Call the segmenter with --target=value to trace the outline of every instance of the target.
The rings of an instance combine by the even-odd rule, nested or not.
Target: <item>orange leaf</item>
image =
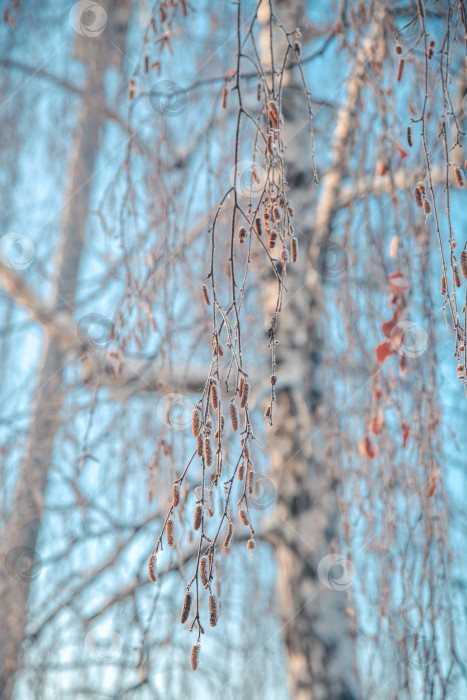
[[[397,251],[399,242],[399,238],[396,234],[392,239],[390,245],[389,251],[389,255],[392,259],[397,257]]]
[[[388,171],[388,165],[384,162],[380,160],[378,160],[376,166],[375,175],[378,176],[384,176]]]
[[[359,448],[360,454],[364,457],[368,457],[369,459],[373,459],[377,456],[378,452],[378,446],[374,443],[371,440],[367,435],[359,442]]]
[[[399,271],[388,276],[388,280],[389,284],[392,294],[397,295],[401,294],[401,293],[410,289],[410,284],[406,278]]]
[[[400,315],[400,310],[396,308],[391,319],[388,321],[382,324],[381,328],[383,333],[386,338],[390,338],[392,330],[393,330],[399,321]]]
[[[438,485],[440,481],[440,472],[438,469],[431,473],[430,484],[428,495],[428,499],[429,498],[433,497],[437,489]]]
[[[402,422],[401,426],[403,441],[402,448],[406,448],[408,440],[410,433],[410,427],[406,422]]]
[[[408,153],[401,145],[397,140],[394,140],[394,145],[400,156],[401,160],[407,158],[409,154]]]
[[[381,410],[378,413],[373,419],[371,426],[371,432],[375,435],[377,435],[381,433],[385,426],[384,416]]]
[[[394,351],[390,344],[386,341],[383,341],[375,350],[376,356],[379,363],[383,363],[387,357],[391,355]]]

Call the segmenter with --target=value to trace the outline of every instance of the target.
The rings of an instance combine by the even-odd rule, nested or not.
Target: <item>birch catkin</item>
[[[231,418],[232,428],[233,432],[238,430],[238,410],[237,406],[235,402],[230,403],[230,414]]]
[[[447,292],[447,279],[446,274],[444,274],[442,275],[441,286],[441,294],[442,296],[446,296]]]
[[[467,251],[463,250],[461,253],[460,259],[461,267],[462,274],[464,278],[467,278]]]
[[[173,547],[174,545],[174,522],[170,517],[168,521],[167,520],[166,531],[167,543],[169,547]]]
[[[224,542],[224,547],[227,548],[229,547],[230,543],[233,533],[233,523],[229,522],[227,531],[226,536]]]
[[[209,582],[209,560],[208,556],[204,555],[200,561],[200,576],[202,584],[206,589]]]
[[[199,662],[200,646],[199,642],[198,642],[193,646],[191,654],[191,666],[193,670],[196,670]]]
[[[198,435],[197,438],[197,455],[200,457],[202,457],[203,453],[203,439],[201,435]]]
[[[206,436],[204,440],[204,450],[205,458],[207,466],[211,466],[212,464],[212,456],[213,450],[211,437],[210,436]]]
[[[210,305],[210,299],[207,287],[204,283],[202,287],[203,298],[206,305]]]
[[[172,504],[173,508],[175,508],[179,505],[180,501],[180,487],[178,484],[174,484],[172,490],[172,498],[173,496]]]
[[[201,525],[202,515],[202,509],[201,505],[197,505],[195,509],[194,516],[193,530],[198,531]]]
[[[248,516],[245,510],[241,509],[240,509],[238,515],[239,513],[239,517],[243,525],[247,526],[249,525],[249,521]]]
[[[197,407],[196,406],[192,413],[192,430],[193,436],[197,437],[199,435],[201,422],[201,412],[199,408]]]
[[[298,243],[296,238],[292,236],[290,245],[291,249],[291,260],[294,264],[296,262],[298,253]]]
[[[250,384],[246,381],[244,381],[242,389],[241,394],[240,406],[243,408],[245,407],[248,401],[249,396],[250,392]]]
[[[455,167],[455,176],[457,183],[459,187],[463,187],[464,183],[464,176],[462,171],[459,167]]]
[[[185,595],[184,600],[181,616],[180,620],[183,625],[187,620],[189,616],[190,611],[193,597],[192,593],[188,590]]]
[[[217,625],[218,615],[218,610],[217,599],[215,595],[212,593],[209,597],[210,624],[211,627],[215,627]]]
[[[217,409],[219,405],[219,386],[217,381],[215,380],[214,379],[211,385],[211,399],[212,405],[214,409]]]
[[[156,556],[155,552],[153,552],[150,557],[148,563],[148,571],[151,582],[156,582],[157,578],[156,557]]]

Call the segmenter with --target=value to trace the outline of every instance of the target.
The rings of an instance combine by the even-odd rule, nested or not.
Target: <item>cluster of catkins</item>
[[[246,428],[240,441],[241,447],[241,454],[232,478],[226,482],[226,503],[216,535],[212,540],[205,534],[204,525],[205,512],[210,517],[214,517],[214,500],[213,489],[217,484],[222,472],[222,460],[220,441],[225,424],[224,417],[221,412],[221,401],[219,381],[213,377],[209,380],[209,398],[213,411],[219,416],[219,426],[214,435],[218,448],[216,449],[212,436],[213,422],[209,414],[208,405],[203,412],[202,404],[196,405],[192,413],[192,432],[196,442],[196,453],[202,460],[203,470],[216,465],[208,492],[202,487],[195,488],[196,502],[193,520],[193,531],[200,531],[201,541],[206,540],[207,547],[203,555],[199,557],[195,575],[187,586],[180,619],[183,625],[187,622],[191,612],[194,596],[191,590],[192,583],[199,582],[209,593],[209,603],[210,626],[214,628],[217,624],[219,611],[217,597],[211,589],[214,570],[213,566],[216,540],[224,519],[228,522],[223,547],[228,550],[233,534],[234,525],[228,509],[228,505],[235,475],[245,484],[238,505],[238,516],[241,523],[250,529],[251,535],[247,542],[247,549],[251,552],[255,549],[254,531],[251,525],[248,510],[248,496],[252,494],[254,489],[254,468],[250,458],[248,442],[250,435],[247,413],[250,393],[250,385],[246,377],[242,375],[234,396],[230,402],[229,408],[232,431],[238,432],[240,424],[240,412],[244,411]],[[180,503],[180,488],[183,476],[172,485],[172,503],[160,538],[149,559],[148,568],[150,581],[157,581],[156,556],[165,530],[168,547],[174,547],[174,526],[173,513]],[[199,637],[192,650],[191,663],[193,670],[198,667],[200,645]],[[198,602],[196,598],[196,612],[191,629],[197,621],[200,634],[204,631],[199,620]]]

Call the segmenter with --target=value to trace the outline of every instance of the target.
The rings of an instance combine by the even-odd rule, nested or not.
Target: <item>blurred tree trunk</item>
[[[314,224],[317,211],[324,212],[330,199],[328,189],[340,186],[330,169],[319,188],[314,185],[308,118],[298,71],[289,70],[284,86],[282,109],[284,117],[284,140],[286,144],[286,174],[295,210],[295,225],[300,247],[297,263],[288,263],[283,312],[279,315],[276,335],[279,341],[276,352],[278,381],[273,425],[268,431],[268,449],[271,461],[271,473],[277,495],[275,519],[279,527],[275,550],[278,572],[278,585],[284,636],[288,657],[290,693],[293,700],[352,700],[359,697],[355,655],[355,641],[348,618],[344,613],[346,602],[345,592],[327,588],[319,579],[317,570],[320,560],[334,551],[338,524],[338,501],[335,478],[325,462],[320,427],[319,409],[325,400],[320,374],[322,340],[319,334],[323,324],[321,282],[317,264],[320,246],[330,224],[325,214],[319,228]],[[274,7],[288,32],[304,25],[303,0],[280,0]],[[277,281],[272,276],[262,285],[265,320],[268,324],[274,314],[277,297]],[[265,28],[263,33],[264,55],[268,56],[269,28],[269,4],[263,2],[260,16]],[[335,135],[344,144],[349,135],[349,120],[344,120],[342,113],[338,116]],[[284,48],[282,36],[274,46],[275,61],[281,66]],[[343,572],[336,569],[335,575],[338,579]],[[312,220],[310,200],[314,198]]]
[[[1,639],[0,668],[0,698],[12,698],[15,675],[22,667],[21,652],[27,621],[27,602],[31,582],[37,574],[41,563],[34,561],[43,508],[48,471],[53,462],[55,439],[61,424],[61,413],[64,397],[62,385],[63,372],[66,360],[64,349],[46,335],[41,363],[39,385],[35,393],[35,408],[32,416],[27,449],[23,469],[18,481],[15,500],[2,540],[4,563],[1,572],[2,594],[6,596],[7,605],[2,604],[0,614]],[[92,186],[92,180],[102,134],[104,109],[96,110],[91,101],[100,100],[104,106],[104,75],[110,61],[120,67],[125,46],[125,36],[130,14],[130,2],[122,2],[113,12],[110,4],[101,3],[108,11],[108,25],[99,37],[87,37],[77,34],[76,53],[87,69],[88,78],[81,109],[66,200],[63,208],[62,237],[57,263],[52,302],[55,311],[73,312]]]

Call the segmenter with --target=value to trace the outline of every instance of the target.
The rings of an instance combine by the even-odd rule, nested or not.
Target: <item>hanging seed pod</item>
[[[413,145],[413,136],[412,127],[410,124],[407,128],[407,142],[409,147],[412,147]]]
[[[225,109],[226,109],[227,99],[227,87],[224,87],[222,93],[222,108]]]
[[[401,45],[397,44],[395,47],[395,51],[397,55],[401,55],[403,50]]]
[[[197,505],[195,509],[194,516],[193,530],[198,531],[201,525],[202,515],[202,509],[201,505]]]
[[[148,563],[148,571],[151,582],[156,582],[157,578],[157,574],[156,555],[154,551],[149,558]]]
[[[243,374],[240,379],[239,387],[238,392],[238,396],[241,397],[242,395],[243,388],[245,380],[244,379]]]
[[[243,225],[239,230],[239,241],[242,245],[243,244],[246,238],[246,229]]]
[[[269,111],[269,117],[274,126],[278,125],[279,116],[279,112],[277,104],[274,100],[271,100],[268,105]]]
[[[250,550],[254,550],[256,545],[255,546],[255,542],[254,538],[250,538],[247,542],[247,549]]]
[[[298,243],[297,239],[293,236],[291,239],[291,245],[290,243],[291,249],[291,260],[294,264],[296,262],[298,253]]]
[[[174,484],[172,488],[172,495],[173,499],[172,504],[173,508],[175,508],[179,505],[180,501],[180,488],[179,484]]]
[[[135,93],[135,82],[132,78],[129,83],[129,92],[128,97],[130,101],[134,99],[133,98]]]
[[[423,204],[424,206],[424,210],[427,215],[430,215],[431,213],[431,206],[428,200],[426,199],[425,199]]]
[[[203,284],[202,289],[202,290],[204,301],[206,305],[210,305],[210,299],[207,287],[205,284]]]
[[[233,523],[229,522],[227,531],[226,536],[224,542],[224,547],[228,549],[233,533]]]
[[[211,519],[214,516],[215,512],[215,504],[214,497],[211,490],[210,495],[210,506],[208,509],[208,515]]]
[[[415,200],[418,206],[418,207],[422,208],[423,206],[423,199],[421,191],[420,191],[417,186],[414,191]]]
[[[461,253],[460,258],[461,268],[462,274],[464,278],[467,278],[467,251],[463,250]]]
[[[266,146],[267,151],[270,156],[273,156],[274,142],[272,133],[269,133],[267,139],[267,148]]]
[[[207,466],[211,466],[212,462],[212,456],[213,450],[211,437],[210,436],[206,436],[204,440],[204,453]]]
[[[261,90],[262,86],[261,82],[259,82],[257,88],[257,101],[260,101],[261,99]]]
[[[447,279],[446,274],[444,274],[442,275],[441,286],[441,294],[442,296],[446,296],[447,292]]]
[[[398,68],[398,70],[396,80],[397,82],[401,82],[403,74],[403,72],[405,61],[402,57],[399,61]]]
[[[464,183],[464,176],[462,171],[459,167],[455,167],[455,176],[457,183],[459,187],[463,187]]]
[[[211,627],[215,627],[217,623],[218,617],[218,610],[217,599],[215,595],[211,594],[209,597],[210,624]]]
[[[255,219],[256,234],[260,237],[262,234],[262,224],[260,216]]]
[[[211,384],[211,400],[213,408],[216,409],[219,407],[219,386],[217,380],[213,380]]]
[[[199,642],[198,642],[193,646],[191,654],[191,666],[193,670],[196,670],[199,662],[200,646]]]
[[[197,407],[196,406],[192,413],[192,430],[193,436],[197,437],[199,435],[201,422],[201,412],[199,408]]]
[[[166,531],[167,543],[169,547],[173,547],[174,545],[174,522],[173,520],[169,518],[168,522],[167,520]]]
[[[454,267],[454,278],[456,288],[461,286],[461,281],[458,267],[456,264]]]
[[[255,484],[254,479],[255,473],[252,467],[250,470],[248,476],[248,491],[249,495],[253,494]]]
[[[238,514],[241,521],[244,526],[249,526],[249,521],[248,516],[245,510],[241,509],[240,509]]]
[[[239,420],[237,404],[233,401],[230,405],[230,412],[232,427],[232,429],[234,432],[238,430],[238,418]]]
[[[209,580],[209,557],[205,555],[200,559],[200,576],[202,584],[205,588],[208,586]]]
[[[238,471],[238,479],[243,482],[245,469],[244,468],[244,464],[242,463],[239,468]]]
[[[431,60],[434,54],[435,42],[432,38],[429,43],[427,53],[427,57],[430,61]]]
[[[203,453],[203,439],[201,435],[198,435],[197,438],[197,455],[200,457],[202,457]]]
[[[268,244],[269,249],[274,249],[276,244],[277,238],[277,233],[274,231],[273,230],[270,234]]]
[[[425,186],[423,182],[422,181],[418,181],[416,186],[418,190],[419,190],[421,194],[425,194]]]
[[[242,389],[240,404],[240,405],[243,409],[247,404],[250,392],[250,386],[249,382],[245,381],[244,381]]]
[[[280,212],[278,207],[276,206],[274,206],[272,211],[273,213],[273,217],[275,221],[279,221],[280,219]]]
[[[193,598],[192,592],[187,591],[184,598],[183,606],[180,620],[183,625],[186,622],[189,616],[190,611]]]

